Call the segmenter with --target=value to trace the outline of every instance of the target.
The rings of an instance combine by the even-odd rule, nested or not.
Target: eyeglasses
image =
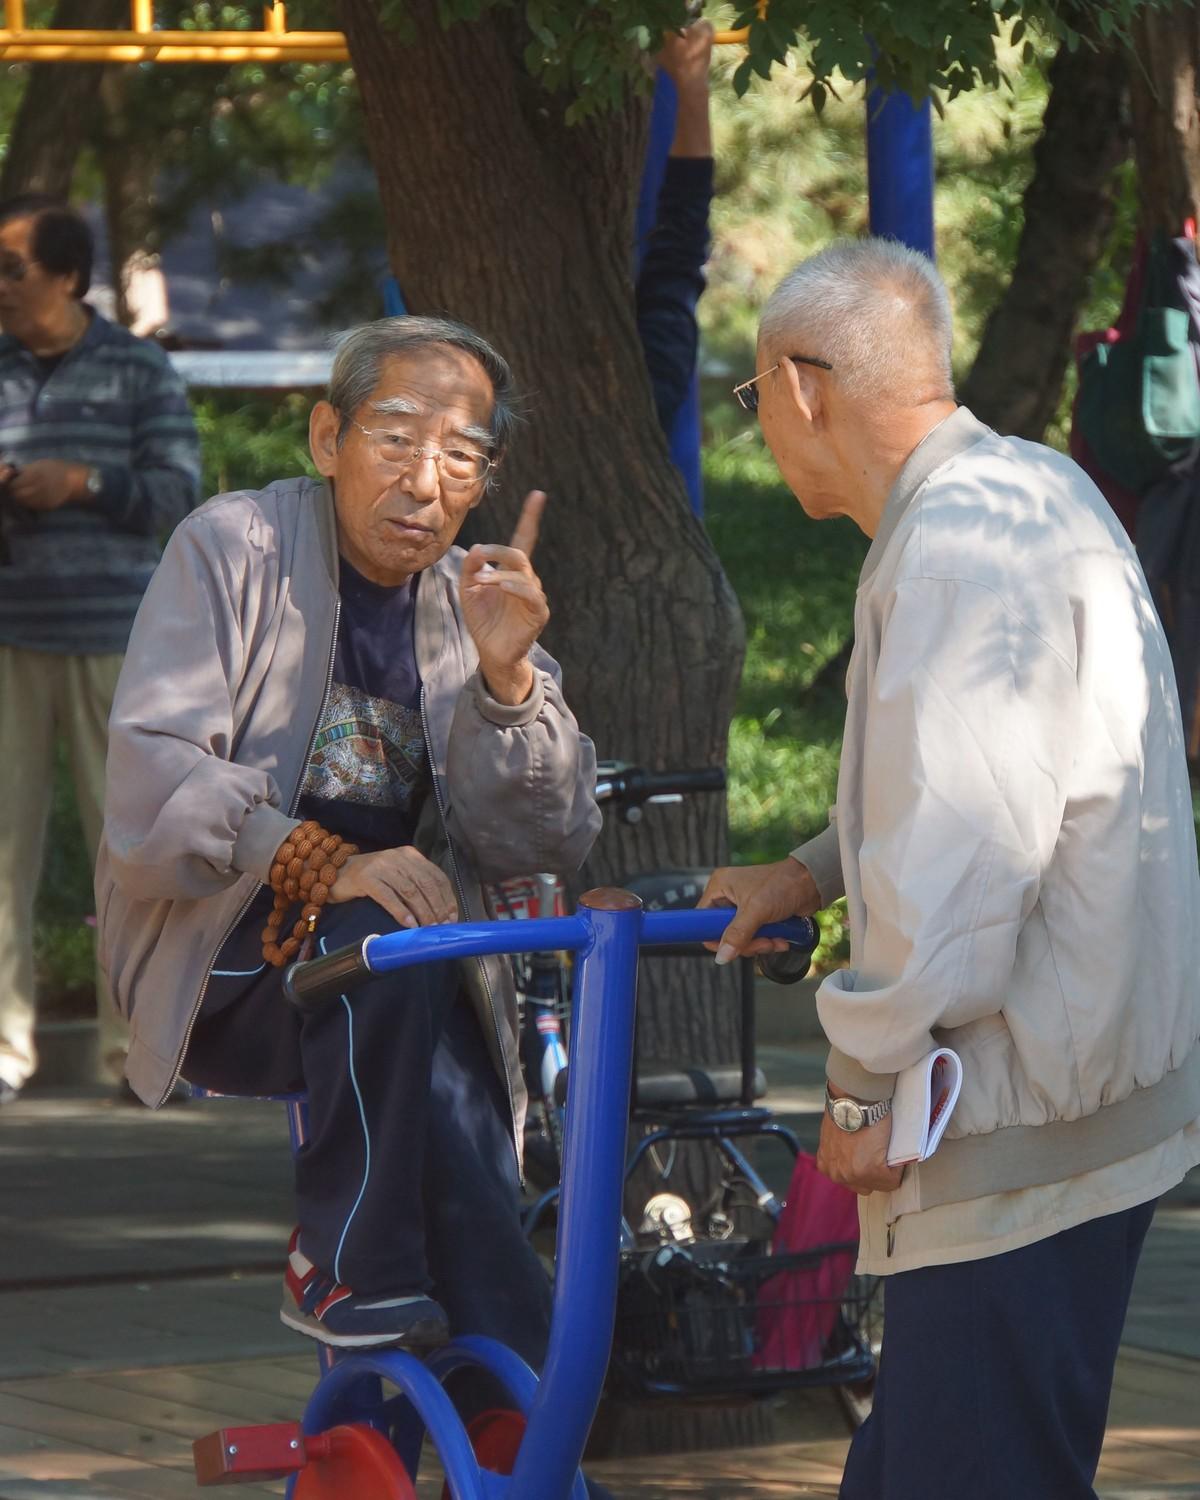
[[[22,260],[18,255],[0,256],[0,279],[12,283],[19,283],[23,281],[30,270],[33,263]]]
[[[747,412],[757,413],[760,395],[756,384],[781,367],[784,360],[780,360],[773,366],[752,378],[735,386],[732,393],[740,406]],[[791,354],[784,358],[817,367],[832,372],[833,365],[820,358],[796,354]]]
[[[352,425],[365,435],[371,453],[382,466],[399,471],[407,470],[426,457],[433,460],[438,469],[443,484],[448,488],[467,488],[482,481],[494,465],[494,460],[481,452],[465,449],[439,449],[417,444],[410,435],[385,429],[367,429],[351,418]]]

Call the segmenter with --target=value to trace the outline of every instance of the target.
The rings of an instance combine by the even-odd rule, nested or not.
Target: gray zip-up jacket
[[[148,1104],[160,1105],[176,1080],[217,952],[268,875],[274,853],[296,822],[293,814],[330,683],[339,609],[336,531],[331,493],[325,484],[297,479],[215,497],[189,516],[174,532],[138,612],[116,693],[109,732],[106,815],[96,874],[100,962],[132,1030],[127,1072],[133,1088]],[[576,870],[591,848],[602,821],[594,798],[595,754],[561,697],[559,667],[541,648],[534,649],[535,685],[529,700],[513,708],[489,696],[459,607],[458,582],[463,552],[455,548],[418,578],[414,649],[422,679],[422,712],[435,796],[428,798],[414,842],[453,876],[465,920],[487,916],[481,882],[523,873]],[[525,1108],[511,972],[506,962],[490,959],[464,962],[464,978],[510,1101],[519,1154]]]

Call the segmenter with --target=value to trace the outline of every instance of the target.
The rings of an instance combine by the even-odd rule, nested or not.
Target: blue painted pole
[[[656,221],[658,199],[674,134],[677,109],[677,91],[671,79],[659,69],[656,79],[647,151],[639,191],[635,230],[635,266],[639,270],[648,238]],[[701,516],[703,512],[699,379],[698,370],[693,372],[690,391],[675,417],[668,439],[672,459],[682,474],[694,515]]]
[[[871,234],[892,238],[935,259],[933,203],[933,163],[931,109],[928,99],[916,106],[905,93],[886,93],[878,88],[870,90],[867,100],[867,160]]]
[[[591,940],[577,968],[574,1019],[571,1037],[571,1096],[566,1118],[553,1316],[548,1354],[508,1492],[512,1500],[554,1500],[570,1491],[605,1378],[614,1324],[629,1092],[633,1053],[638,944],[642,921],[641,901],[626,891],[598,889],[581,897],[579,915],[591,925]]]

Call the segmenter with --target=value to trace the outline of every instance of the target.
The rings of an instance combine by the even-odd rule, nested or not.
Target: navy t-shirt
[[[416,661],[414,635],[417,576],[398,586],[382,586],[364,578],[344,558],[340,559],[341,609],[330,696],[309,759],[298,813],[368,851],[410,844],[431,783],[420,709],[421,681]]]

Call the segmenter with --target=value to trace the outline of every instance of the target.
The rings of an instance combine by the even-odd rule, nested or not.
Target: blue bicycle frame
[[[398,1387],[402,1397],[383,1408],[372,1395],[367,1420],[385,1420],[411,1476],[426,1428],[441,1458],[455,1500],[585,1500],[579,1465],[605,1377],[615,1316],[629,1095],[633,1052],[638,948],[718,941],[732,916],[728,908],[644,913],[637,897],[618,889],[590,891],[572,916],[425,928],[369,937],[361,945],[291,968],[284,983],[292,1000],[303,1007],[324,1003],[363,978],[433,961],[542,950],[567,950],[577,954],[570,1052],[571,1092],[565,1135],[553,1315],[548,1353],[540,1381],[505,1345],[479,1337],[458,1338],[425,1361],[396,1350],[344,1359],[321,1379],[304,1417],[304,1431],[316,1434],[339,1422],[360,1420],[364,1396],[380,1378]],[[484,1367],[503,1382],[528,1424],[511,1478],[481,1470],[440,1380],[466,1363]],[[819,934],[810,919],[798,919],[763,929],[763,935],[785,938],[796,947],[814,948]]]

